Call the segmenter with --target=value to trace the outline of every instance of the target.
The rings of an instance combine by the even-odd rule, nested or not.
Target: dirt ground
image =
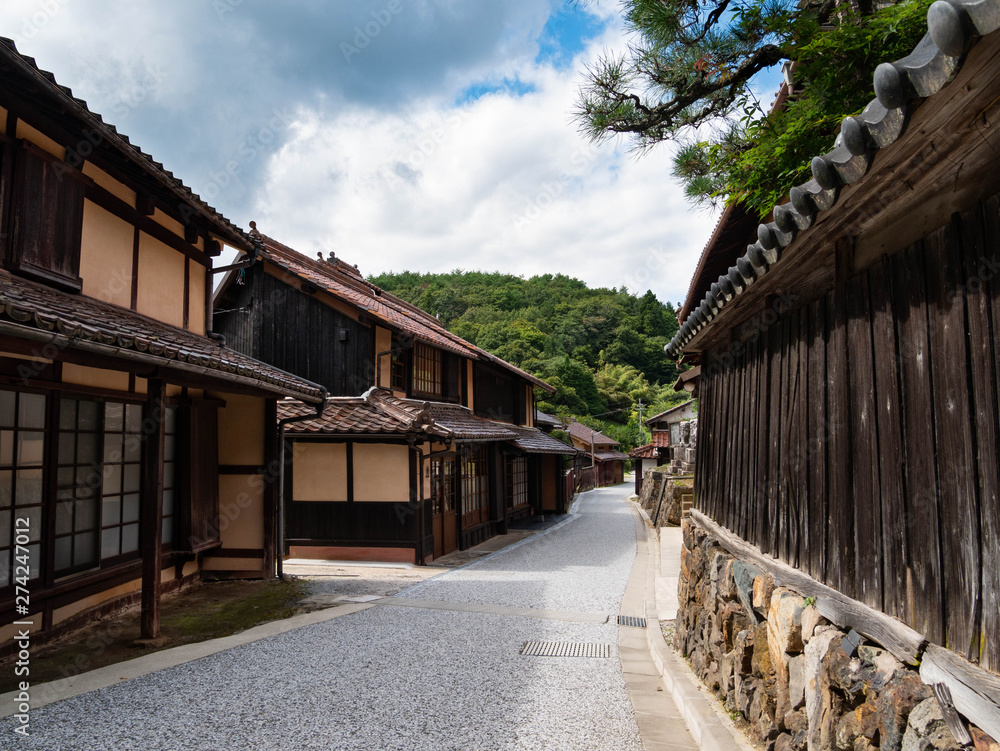
[[[433,566],[398,568],[327,564],[296,565],[286,565],[284,580],[201,582],[166,596],[161,601],[161,639],[154,645],[136,645],[140,635],[138,606],[110,615],[43,645],[31,649],[30,679],[33,685],[67,677],[169,648],[231,635],[265,622],[287,618],[297,614],[337,605],[344,598],[392,596],[409,586],[447,570]],[[0,694],[16,689],[18,679],[14,672],[15,655],[0,661]]]

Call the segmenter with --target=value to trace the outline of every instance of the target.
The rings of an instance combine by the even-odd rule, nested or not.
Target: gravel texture
[[[32,711],[29,739],[13,735],[14,720],[0,722],[0,748],[88,751],[258,749],[414,749],[467,751],[520,749],[641,751],[641,743],[617,656],[615,619],[600,625],[481,613],[383,606],[302,628]],[[616,614],[635,553],[634,526],[621,486],[587,493],[564,524],[464,568],[448,572],[410,588],[401,597]],[[518,652],[527,640],[598,642],[612,644],[612,659],[523,657]]]

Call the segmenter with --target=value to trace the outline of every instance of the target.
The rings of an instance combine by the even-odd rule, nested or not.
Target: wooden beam
[[[162,533],[164,427],[166,398],[165,383],[162,379],[150,379],[147,383],[147,400],[143,407],[143,433],[141,517],[142,583],[141,608],[141,638],[148,639],[159,637],[160,628],[160,584]]]
[[[157,240],[182,253],[189,258],[204,266],[210,265],[209,253],[204,253],[178,235],[144,214],[96,183],[91,183],[86,186],[85,198]]]
[[[691,509],[690,518],[704,530],[713,536],[734,556],[753,563],[773,577],[776,585],[789,587],[806,596],[815,598],[815,606],[823,616],[842,629],[854,629],[866,637],[882,645],[898,659],[910,665],[919,664],[922,651],[927,643],[924,637],[902,622],[846,596],[783,562],[761,553],[758,548],[739,538],[697,510]]]
[[[924,682],[933,685],[944,682],[950,691],[955,707],[969,720],[993,738],[1000,738],[1000,678],[965,660],[950,650],[931,643],[927,648],[920,665],[920,676]]]

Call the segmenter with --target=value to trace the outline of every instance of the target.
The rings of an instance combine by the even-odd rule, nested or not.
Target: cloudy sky
[[[585,65],[604,51],[624,48],[618,3],[613,0],[281,0],[5,0],[0,8],[0,32],[152,155],[229,218],[246,228],[255,219],[260,230],[307,254],[332,250],[366,274],[394,271],[498,270],[514,274],[565,273],[595,286],[626,287],[640,294],[650,287],[662,301],[681,301],[716,216],[690,207],[670,177],[669,145],[637,158],[624,142],[593,146],[579,135],[571,115]]]

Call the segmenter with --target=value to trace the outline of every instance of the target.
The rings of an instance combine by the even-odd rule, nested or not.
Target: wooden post
[[[264,488],[264,576],[268,579],[275,578],[277,571],[277,557],[284,552],[277,549],[278,526],[278,518],[280,511],[278,507],[280,474],[278,470],[281,460],[276,399],[267,399],[265,416],[265,467],[263,472]]]
[[[159,636],[160,626],[160,556],[162,540],[163,468],[165,405],[165,382],[161,379],[150,379],[147,383],[147,399],[143,407],[142,439],[143,445],[142,459],[141,534],[140,544],[142,553],[141,638],[152,639]]]

